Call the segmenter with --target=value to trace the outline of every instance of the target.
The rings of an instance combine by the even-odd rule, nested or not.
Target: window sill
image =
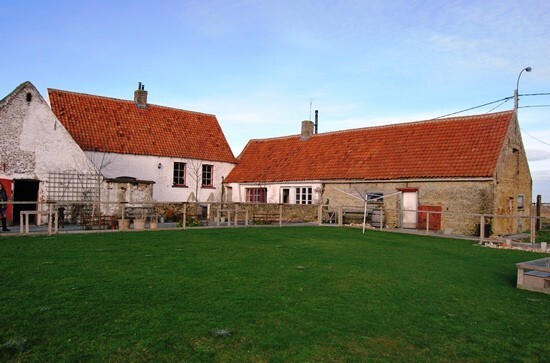
[[[181,185],[173,184],[172,187],[175,188],[188,188],[188,186],[186,185]]]
[[[211,186],[205,185],[200,187],[202,188],[200,189],[216,189],[214,186],[210,185]]]

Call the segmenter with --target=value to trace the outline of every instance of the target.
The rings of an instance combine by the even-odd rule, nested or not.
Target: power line
[[[518,96],[535,96],[546,95],[550,95],[550,93],[535,93],[531,94],[522,94]]]
[[[444,115],[435,118],[433,119],[438,119],[449,116],[454,115],[468,111],[482,107],[493,104],[498,102],[507,101],[514,98],[515,97],[512,96],[504,98],[498,100],[483,104],[459,111]]]
[[[432,119],[438,119],[454,115],[461,113],[479,108],[493,104],[498,102],[502,102],[502,103],[494,107],[494,108],[487,112],[488,113],[499,107],[503,104],[514,98],[514,96],[510,96],[494,101],[490,102],[480,105],[472,107],[452,113],[446,114]],[[524,97],[525,96],[539,96],[550,95],[550,93],[535,93],[531,94],[524,94],[518,95],[518,97],[520,96]],[[550,107],[549,105],[541,105],[539,106],[522,106],[517,108],[543,107]]]
[[[525,130],[522,128],[521,127],[521,131],[528,135],[529,136],[537,141],[538,141],[546,145],[549,145],[550,147],[550,144],[539,139],[533,136]]]
[[[550,107],[550,105],[530,105],[526,106],[521,106],[517,108],[531,108],[546,107]]]
[[[505,100],[501,103],[496,106],[490,110],[486,112],[486,114],[491,112],[497,108],[501,106],[510,100],[508,99]]]

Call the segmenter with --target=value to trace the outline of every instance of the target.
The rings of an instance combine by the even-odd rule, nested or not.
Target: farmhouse
[[[139,181],[152,182],[152,198],[156,201],[209,201],[213,202],[222,200],[222,180],[234,166],[235,159],[215,115],[183,110],[151,104],[147,102],[148,93],[140,83],[134,94],[134,100],[130,101],[52,89],[47,90],[52,111],[104,177],[110,180],[134,178]],[[111,200],[116,199],[119,192],[107,194],[112,195]]]
[[[102,205],[103,213],[106,205],[117,206],[118,202],[182,202],[189,201],[210,202],[223,201],[222,180],[235,165],[235,159],[219,124],[214,115],[154,105],[147,102],[147,92],[141,84],[134,93],[134,100],[130,101],[52,89],[48,89],[49,105],[30,82],[24,82],[0,102],[0,121],[3,128],[0,179],[15,201],[34,201],[35,203],[13,205],[14,210],[8,210],[11,223],[19,223],[19,210],[37,210],[36,201],[112,203]]]
[[[250,140],[238,158],[239,162],[226,179],[228,198],[234,202],[306,204],[323,204],[334,208],[338,206],[362,206],[366,197],[386,211],[386,222],[389,227],[422,228],[426,221],[418,210],[427,210],[441,213],[431,219],[429,229],[446,230],[459,234],[474,234],[480,223],[480,218],[465,215],[475,213],[506,215],[511,218],[495,218],[490,222],[494,234],[510,234],[529,228],[528,223],[516,216],[528,216],[531,203],[532,182],[515,111],[509,111],[492,114],[449,118],[317,134],[311,121],[303,121],[301,134],[284,137],[256,140]]]

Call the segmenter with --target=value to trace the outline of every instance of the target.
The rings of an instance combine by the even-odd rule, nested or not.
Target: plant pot
[[[120,229],[124,229],[126,230],[130,228],[130,220],[128,219],[118,219],[118,228]]]
[[[158,224],[157,221],[151,221],[150,224],[150,229],[156,229],[158,228]]]
[[[141,230],[145,229],[145,219],[134,219],[134,229],[137,230]]]

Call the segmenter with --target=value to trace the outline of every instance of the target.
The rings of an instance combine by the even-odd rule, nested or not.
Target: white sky
[[[145,84],[150,103],[215,114],[236,156],[248,140],[299,133],[301,120],[311,118],[315,109],[319,110],[320,132],[432,118],[512,96],[520,70],[530,65],[533,71],[521,75],[519,94],[550,93],[550,4],[549,0],[423,1],[376,0],[326,1],[285,0],[277,1],[228,0],[112,1],[0,0],[0,99],[23,82],[29,80],[45,95],[47,87],[130,100],[139,80]],[[531,107],[550,104],[550,96],[523,96],[520,102],[519,117],[534,183],[534,195],[543,194],[543,202],[550,202],[550,107]],[[497,103],[461,115],[489,112]],[[511,100],[494,111],[513,109]]]

